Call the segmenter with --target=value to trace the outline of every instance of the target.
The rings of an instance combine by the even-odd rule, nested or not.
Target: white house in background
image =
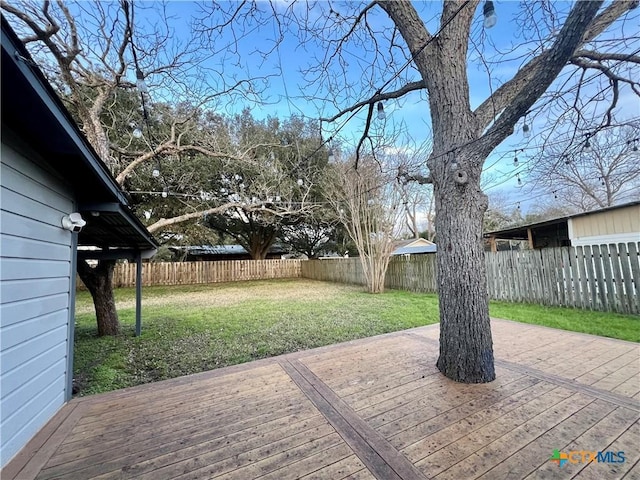
[[[623,204],[557,218],[541,222],[485,233],[484,237],[489,239],[492,251],[497,251],[497,240],[519,240],[528,242],[529,249],[535,249],[566,246],[580,246],[640,242],[640,200]]]
[[[437,248],[436,244],[423,238],[419,238],[417,239],[413,239],[396,242],[394,252],[393,250],[392,255],[404,255],[427,254],[437,253]]]
[[[92,246],[101,248],[86,255],[95,258],[130,258],[138,261],[156,250],[157,243],[129,208],[128,199],[77,127],[73,119],[4,18],[2,17],[1,87],[2,129],[1,134],[0,195],[0,467],[4,469],[17,454],[72,396],[75,283],[78,246]]]

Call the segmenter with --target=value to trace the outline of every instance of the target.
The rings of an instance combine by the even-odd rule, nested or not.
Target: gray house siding
[[[4,466],[58,410],[69,397],[68,386],[71,375],[68,365],[73,339],[69,337],[71,312],[69,306],[71,295],[73,257],[74,253],[72,234],[59,226],[62,216],[74,211],[74,198],[69,186],[44,168],[21,148],[7,145],[3,139],[1,154],[0,197],[0,255],[2,263],[0,274],[0,399],[2,448],[0,454],[0,466]]]

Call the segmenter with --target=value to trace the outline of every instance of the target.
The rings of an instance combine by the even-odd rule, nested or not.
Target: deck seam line
[[[574,380],[547,373],[537,369],[506,360],[495,358],[495,365],[520,373],[534,377],[554,384],[566,388],[589,395],[614,404],[618,406],[628,408],[640,412],[640,402],[633,399],[591,386],[582,384]],[[410,332],[406,332],[405,335],[410,338],[432,345],[437,345],[438,341]]]
[[[352,449],[354,453],[364,464],[375,477],[381,480],[390,480],[394,478],[405,480],[426,480],[430,479],[421,472],[403,455],[370,426],[329,387],[305,365],[297,359],[283,359],[281,366],[291,377],[301,390],[318,409]]]

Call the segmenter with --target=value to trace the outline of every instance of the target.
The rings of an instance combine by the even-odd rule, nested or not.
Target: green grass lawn
[[[148,287],[143,290],[143,328],[141,337],[134,337],[135,313],[135,289],[129,288],[116,290],[116,300],[123,331],[119,338],[97,337],[92,300],[88,292],[79,292],[76,301],[75,381],[81,396],[179,376],[281,354],[439,322],[437,295],[392,291],[377,295],[366,294],[362,288],[309,280],[293,279],[218,284],[198,286]],[[637,317],[519,304],[491,303],[491,316],[637,341],[640,341],[640,321]]]

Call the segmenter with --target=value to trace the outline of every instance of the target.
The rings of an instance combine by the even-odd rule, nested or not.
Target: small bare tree
[[[554,203],[572,207],[577,211],[584,211],[611,206],[625,201],[638,200],[640,196],[640,170],[638,166],[640,142],[640,124],[604,128],[587,140],[582,139],[578,142],[571,144],[569,140],[555,142],[533,159],[534,166],[529,175],[536,191],[546,192],[548,200],[552,198]]]
[[[327,197],[331,202],[340,220],[357,248],[368,290],[372,293],[380,293],[384,291],[386,271],[394,246],[394,242],[403,213],[400,188],[395,179],[397,170],[392,168],[386,169],[371,156],[361,157],[357,169],[355,169],[354,159],[335,165],[331,172],[333,176],[331,180],[326,182],[328,190]]]

